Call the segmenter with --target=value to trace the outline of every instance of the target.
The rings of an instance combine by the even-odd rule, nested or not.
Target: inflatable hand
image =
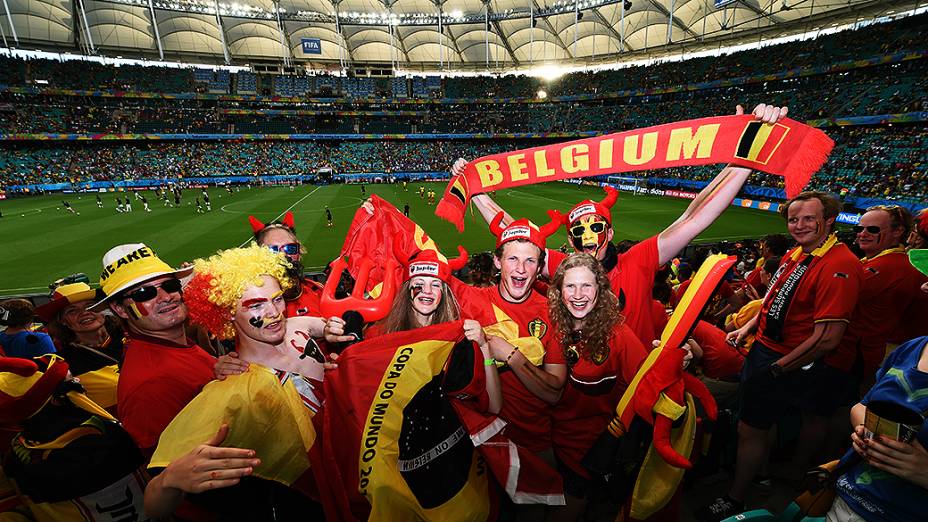
[[[653,447],[669,465],[689,470],[693,466],[688,459],[674,450],[670,442],[671,425],[684,414],[686,409],[684,393],[689,392],[701,402],[709,418],[715,420],[717,416],[717,406],[705,385],[693,376],[683,371],[683,362],[685,350],[677,347],[661,346],[653,351],[646,360],[620,402],[617,414],[623,426],[629,426],[636,415],[653,425]]]
[[[394,298],[397,285],[396,276],[398,263],[392,258],[387,261],[382,291],[378,297],[373,299],[364,299],[364,293],[373,262],[366,258],[361,260],[359,275],[356,280],[351,296],[340,299],[335,298],[335,292],[342,274],[348,265],[342,256],[331,263],[331,272],[324,286],[320,302],[320,310],[324,317],[342,316],[346,311],[356,311],[362,315],[364,322],[373,322],[383,318],[388,314]]]
[[[685,393],[689,392],[702,403],[708,417],[714,421],[717,414],[717,407],[707,388],[697,379],[682,370],[685,351],[681,348],[698,320],[703,309],[725,274],[737,259],[733,256],[715,255],[709,257],[699,269],[674,312],[663,332],[659,347],[652,351],[621,398],[616,410],[616,417],[608,429],[615,437],[619,437],[624,427],[628,427],[636,415],[654,426],[653,444],[656,451],[670,465],[687,469],[692,468],[689,460],[675,451],[670,444],[671,425],[685,412]]]

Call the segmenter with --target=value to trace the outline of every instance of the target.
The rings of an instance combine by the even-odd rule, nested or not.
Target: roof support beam
[[[152,0],[148,0],[149,12],[151,19],[155,35],[155,40],[157,44],[160,59],[163,61],[164,59],[164,54],[161,41],[159,27],[158,29],[157,19],[155,14]]]
[[[607,30],[621,45],[622,41],[622,37],[614,28],[601,14],[597,9],[592,9],[590,10],[593,15]]]
[[[289,44],[289,40],[286,34],[283,23],[281,22],[280,13],[280,7],[279,0],[273,0],[273,6],[274,6],[279,37],[281,48],[281,56],[284,66],[289,67],[291,64],[291,52]]]
[[[540,17],[541,19],[546,25],[568,57],[568,58],[573,59],[574,55],[571,53],[569,48],[561,38],[548,19],[548,17]],[[533,9],[538,10],[542,9],[538,5],[537,0],[532,0]]]
[[[462,53],[452,32],[450,27],[447,25],[443,25],[443,31],[447,30],[447,37],[450,42],[452,47],[459,57],[459,61],[462,63],[465,61]]]
[[[85,29],[84,35],[86,39],[85,43],[88,45],[91,53],[95,54],[95,48],[90,31],[85,9],[82,0],[76,0],[76,4],[80,15],[83,20],[84,29]]]
[[[698,35],[690,29],[682,22],[680,20],[673,16],[671,12],[654,0],[649,0],[649,3],[658,11],[668,17],[671,22],[680,29],[687,33],[690,37],[694,39],[698,39]]]
[[[3,0],[3,4],[9,24],[13,38],[17,45],[19,44],[18,36],[17,35],[11,14],[9,8],[7,0]],[[4,42],[6,42],[6,38],[4,33]]]
[[[743,6],[757,15],[761,17],[765,17],[775,24],[782,22],[782,20],[771,13],[766,12],[748,1],[742,0],[738,0],[737,3]]]
[[[343,55],[342,51],[339,52],[339,58],[341,63],[341,67],[345,69],[347,64],[349,64],[354,61],[353,54],[347,38],[343,31],[343,27],[339,21],[340,16],[339,7],[341,0],[337,0],[333,4],[335,11],[336,18],[335,22],[336,26],[336,31],[342,38],[342,47],[347,55],[347,60]]]
[[[497,20],[492,21],[492,25],[494,28],[497,35],[510,56],[512,63],[517,66],[521,64],[515,56],[514,51],[505,35],[504,31],[502,31]],[[490,6],[489,0],[486,4],[489,15],[493,13],[493,12]]]
[[[215,13],[215,17],[217,26],[219,32],[223,50],[225,62],[227,65],[231,63],[229,50],[227,42],[225,36],[224,32],[224,28],[221,20],[220,11],[218,0],[214,0]]]

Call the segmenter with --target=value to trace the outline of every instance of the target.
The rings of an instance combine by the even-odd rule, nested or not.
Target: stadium
[[[840,520],[906,520],[928,502],[927,380],[925,255],[928,239],[928,15],[922,2],[881,0],[270,0],[4,0],[0,14],[0,232],[5,250],[0,281],[0,407],[16,412],[38,386],[31,373],[48,376],[61,359],[84,384],[82,402],[48,391],[28,415],[0,414],[0,514],[24,520],[109,520],[101,507],[125,501],[138,520],[173,516],[180,520],[290,519],[297,512],[319,520],[724,520],[739,513],[752,520]],[[37,449],[15,434],[50,442],[41,426],[61,402],[84,413],[53,418],[118,420],[106,458],[123,463],[82,485],[50,478],[54,495],[34,489],[42,472],[14,459]],[[233,429],[225,442],[213,438],[233,397],[258,381],[233,353],[281,374],[271,396],[304,403],[275,447]],[[247,499],[254,507],[235,514],[202,494],[203,487],[177,482],[193,444],[300,456],[306,466],[248,467],[256,476],[217,493],[216,500]],[[390,406],[406,412],[393,436],[376,439],[376,487],[367,487],[365,437],[395,356],[418,343],[448,352],[408,363],[428,379]],[[283,298],[262,294],[261,310],[286,303],[281,327],[269,313],[251,327],[279,329],[300,357],[276,367],[255,347],[231,300],[263,287],[261,278],[274,278]],[[457,359],[461,339],[473,341],[482,411],[451,392],[449,372],[468,366]],[[589,316],[570,310],[565,272],[588,269],[575,250],[597,258]],[[616,425],[642,439],[635,455],[621,437],[624,462],[593,463],[593,442]],[[442,307],[420,313],[413,269],[425,252]],[[157,339],[203,352],[130,369]],[[869,405],[900,402],[918,416],[908,440],[900,435],[904,422]],[[540,249],[529,275],[507,264],[509,244]],[[184,308],[173,338],[153,329],[162,304]],[[281,255],[287,270],[241,275],[264,262],[254,242]],[[452,438],[459,463],[413,427],[416,421]],[[798,478],[832,460],[839,468],[815,488]],[[154,366],[184,372],[183,393],[160,381]],[[655,417],[666,416],[673,401],[673,442],[663,443]],[[684,378],[667,360],[688,345]],[[589,392],[583,379],[615,383],[608,392]],[[234,413],[261,423],[261,404]],[[147,397],[130,401],[128,373]],[[823,487],[838,500],[808,505]],[[874,446],[860,439],[879,435],[901,440]],[[185,288],[153,285],[172,273]],[[887,373],[900,376],[904,391],[891,392]],[[138,493],[133,501],[111,494],[115,487]],[[361,323],[350,342],[348,311]],[[886,420],[896,422],[896,435],[876,429]],[[106,393],[99,396],[98,375],[107,368]],[[469,253],[467,265],[457,265],[458,245]],[[80,321],[65,314],[80,301]],[[654,393],[649,382],[675,382]],[[622,410],[637,412],[633,430]],[[97,329],[82,338],[81,321]]]

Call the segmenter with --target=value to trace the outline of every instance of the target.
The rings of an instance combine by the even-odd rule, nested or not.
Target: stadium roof
[[[515,69],[550,63],[595,64],[715,48],[806,32],[891,14],[918,6],[916,1],[856,0],[488,0],[218,0],[3,0],[0,29],[7,47],[33,48],[180,59],[200,58],[219,63],[309,63],[334,66],[380,65],[407,70],[441,70]],[[303,39],[319,40],[305,45],[319,54],[304,53]]]

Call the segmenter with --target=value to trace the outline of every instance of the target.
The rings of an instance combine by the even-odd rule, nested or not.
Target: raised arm
[[[724,168],[695,198],[681,216],[658,236],[659,264],[667,263],[718,218],[738,193],[752,171],[748,169],[729,165]],[[786,107],[781,108],[770,105],[760,104],[752,111],[755,118],[771,125],[786,116],[788,111]],[[743,114],[743,109],[739,104],[736,111],[737,116]]]
[[[504,212],[504,216],[500,226],[504,227],[513,221],[511,215],[503,209],[487,194],[478,194],[471,197],[471,201],[478,210],[485,221],[489,224],[500,211]],[[467,161],[461,158],[453,164],[451,171],[452,177],[462,174]]]

